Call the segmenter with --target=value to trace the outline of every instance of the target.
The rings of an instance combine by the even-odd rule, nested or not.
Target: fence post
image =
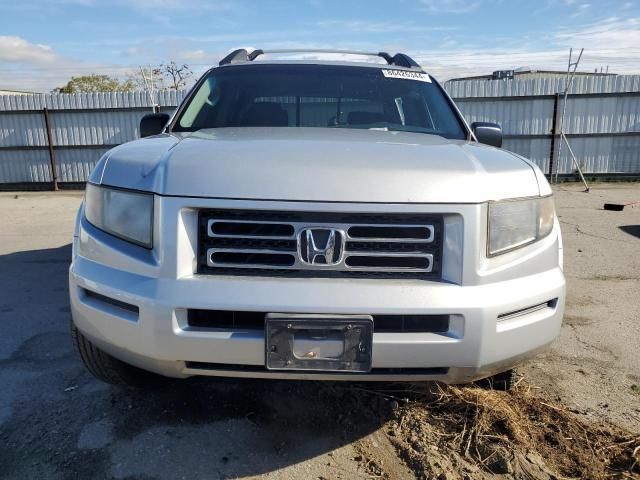
[[[44,106],[43,111],[47,136],[48,148],[52,178],[53,182],[53,190],[56,191],[58,190],[58,184],[56,168],[55,152],[54,151],[51,131],[49,119],[49,115],[48,108]]]
[[[550,148],[550,157],[548,175],[551,183],[552,179],[554,166],[555,148],[556,134],[557,126],[556,128],[557,120],[557,110],[559,98],[560,95],[557,92],[554,96],[553,114],[552,121],[551,137]]]

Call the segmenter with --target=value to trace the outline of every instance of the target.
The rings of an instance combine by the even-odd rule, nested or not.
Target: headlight
[[[488,224],[488,246],[487,250],[488,256],[494,256],[534,242],[548,235],[553,227],[555,214],[552,196],[534,199],[510,200],[489,203]]]
[[[85,198],[85,215],[88,221],[96,227],[106,232],[125,240],[148,248],[152,248],[153,213],[154,198],[152,194],[109,188],[87,183]]]

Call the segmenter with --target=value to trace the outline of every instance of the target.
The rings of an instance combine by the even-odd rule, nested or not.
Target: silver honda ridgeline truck
[[[500,148],[503,139],[499,125],[483,123],[467,124],[443,88],[407,55],[376,54],[387,63],[254,60],[265,51],[237,50],[200,79],[171,117],[161,112],[142,118],[139,139],[105,153],[91,174],[75,228],[70,279],[73,339],[87,368],[99,379],[113,383],[139,384],[157,375],[181,378],[196,375],[290,379],[440,381],[459,384],[491,376],[506,389],[513,383],[513,366],[540,351],[559,334],[565,299],[561,235],[548,182],[533,162]]]

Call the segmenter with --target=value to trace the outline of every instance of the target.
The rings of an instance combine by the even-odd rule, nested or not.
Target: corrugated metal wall
[[[453,98],[530,96],[553,95],[557,93],[564,92],[565,78],[549,77],[541,77],[536,79],[516,80],[473,80],[445,82],[445,87]],[[616,93],[627,92],[631,93],[640,91],[640,75],[620,75],[616,76],[575,76],[569,94],[583,94]]]
[[[549,173],[552,140],[554,140],[554,161],[559,174],[574,173],[574,165],[565,144],[558,159],[559,137],[552,135],[554,116],[554,102],[556,106],[556,134],[559,133],[563,103],[562,97],[556,99],[556,94],[564,91],[566,79],[556,77],[519,80],[475,80],[447,82],[445,87],[469,122],[487,121],[501,124],[505,138],[503,146],[530,159],[540,166],[545,173]],[[640,173],[640,75],[627,76],[575,76],[567,103],[564,131],[584,173]]]
[[[57,174],[59,182],[84,182],[95,164],[106,151],[114,146],[137,138],[139,122],[142,116],[152,111],[148,95],[142,92],[121,92],[115,93],[61,94],[20,96],[0,96],[0,184],[13,183],[36,183],[52,181],[44,108],[48,110]],[[182,99],[187,92],[164,91],[156,94],[156,102],[163,111],[171,111]]]
[[[0,96],[0,184],[15,183],[51,182],[50,158],[43,109],[48,109],[58,180],[62,182],[83,182],[101,155],[111,147],[137,138],[139,119],[151,110],[149,97],[143,92],[107,93],[12,96]],[[640,75],[634,76],[576,77],[570,92],[564,129],[584,171],[588,173],[640,173]],[[505,136],[504,147],[533,160],[548,174],[550,165],[554,104],[557,110],[556,134],[559,130],[562,99],[556,99],[556,94],[564,90],[565,79],[555,77],[520,80],[476,80],[449,82],[445,86],[469,122],[488,121],[501,123]],[[187,92],[164,91],[157,94],[156,102],[165,112],[174,108]],[[559,173],[570,173],[574,170],[567,149],[563,147],[561,157],[554,159]],[[556,135],[554,148],[557,153],[559,141]]]

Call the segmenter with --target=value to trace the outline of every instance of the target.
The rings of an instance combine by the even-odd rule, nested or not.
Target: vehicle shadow
[[[322,472],[332,479],[345,468],[326,455],[374,432],[394,415],[394,402],[385,392],[390,385],[357,385],[352,383],[246,380],[201,377],[184,380],[169,380],[160,387],[147,391],[110,386],[97,381],[84,369],[70,342],[67,274],[71,253],[70,244],[57,248],[12,253],[0,256],[0,376],[0,452],[1,478],[47,478],[59,475],[76,478],[98,477],[135,478],[232,478],[264,474],[289,467],[305,478],[317,478]]]
[[[620,229],[624,232],[628,234],[640,239],[640,225],[624,225],[617,227]]]

